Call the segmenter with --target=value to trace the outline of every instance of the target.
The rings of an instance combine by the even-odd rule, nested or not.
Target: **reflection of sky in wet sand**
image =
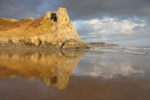
[[[112,79],[118,77],[128,77],[139,78],[146,77],[150,76],[149,71],[150,73],[150,62],[148,60],[150,57],[148,58],[147,56],[147,59],[141,60],[141,58],[143,55],[141,57],[139,56],[140,59],[131,56],[134,56],[132,55],[120,55],[108,53],[104,54],[94,54],[91,53],[84,55],[80,61],[78,65],[75,69],[73,73],[73,75],[85,76],[100,77],[104,78],[105,79]]]

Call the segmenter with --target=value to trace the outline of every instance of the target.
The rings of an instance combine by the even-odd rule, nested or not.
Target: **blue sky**
[[[127,46],[150,47],[150,0],[0,0],[0,17],[10,18],[14,18],[19,20],[23,18],[27,18],[31,17],[35,18],[43,16],[47,11],[56,11],[59,7],[63,7],[67,9],[70,19],[77,31],[81,38],[83,42],[97,42],[116,43],[120,45],[121,46]]]

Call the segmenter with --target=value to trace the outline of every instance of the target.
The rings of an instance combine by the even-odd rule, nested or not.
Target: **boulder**
[[[34,18],[30,17],[26,19],[30,20],[34,20]]]

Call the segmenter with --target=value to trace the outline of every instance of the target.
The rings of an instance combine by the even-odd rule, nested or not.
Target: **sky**
[[[58,7],[62,7],[66,8],[71,21],[77,31],[83,42],[102,42],[119,44],[121,46],[127,46],[132,47],[130,46],[139,47],[150,47],[150,0],[0,0],[0,17],[9,18],[14,18],[18,20],[31,17],[35,18],[43,16],[47,11],[57,11]]]

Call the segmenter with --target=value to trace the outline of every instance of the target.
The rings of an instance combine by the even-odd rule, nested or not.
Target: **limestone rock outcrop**
[[[53,48],[62,49],[66,49],[70,48],[77,49],[89,49],[88,45],[82,42],[77,32],[74,27],[71,23],[66,9],[61,7],[55,12],[53,12],[49,11],[45,13],[45,15],[34,20],[33,18],[24,19],[17,22],[11,23],[4,23],[6,24],[0,23],[0,45],[1,47],[10,46],[36,46]],[[13,23],[13,27],[11,26],[10,25],[10,24],[12,25]]]
[[[34,20],[34,18],[30,17],[26,19],[30,20]]]

